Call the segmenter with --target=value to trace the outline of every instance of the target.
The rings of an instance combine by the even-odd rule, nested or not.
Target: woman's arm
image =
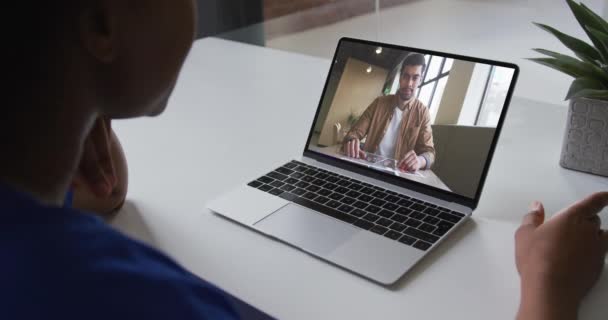
[[[516,258],[516,266],[521,278],[521,300],[517,320],[532,319],[536,320],[551,319],[576,319],[580,303],[598,279],[603,269],[608,243],[608,233],[600,228],[601,224],[598,214],[608,203],[608,192],[594,194],[561,211],[545,222],[545,211],[541,203],[534,203],[531,210],[525,217],[515,236]]]

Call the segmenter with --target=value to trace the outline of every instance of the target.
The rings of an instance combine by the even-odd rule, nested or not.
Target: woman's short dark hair
[[[18,105],[26,104],[25,98],[37,94],[36,90],[42,89],[58,79],[54,79],[57,70],[61,70],[59,62],[66,58],[61,58],[65,52],[65,46],[76,33],[74,21],[78,21],[75,15],[84,3],[89,1],[64,0],[47,1],[43,0],[13,1],[8,6],[6,13],[0,23],[0,34],[3,40],[3,48],[0,58],[3,64],[3,76],[7,79],[8,85],[3,86],[2,93],[4,98]],[[3,108],[2,112],[7,112],[7,108]],[[12,105],[13,110],[18,107]]]

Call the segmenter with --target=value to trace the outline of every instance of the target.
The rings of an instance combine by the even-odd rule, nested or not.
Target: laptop
[[[479,201],[485,180],[519,72],[515,64],[453,54],[342,37],[338,44],[318,107],[301,157],[285,161],[283,166],[268,169],[207,204],[208,209],[222,216],[377,283],[387,285],[395,283],[428,254],[444,242],[450,241],[450,235],[470,218]]]

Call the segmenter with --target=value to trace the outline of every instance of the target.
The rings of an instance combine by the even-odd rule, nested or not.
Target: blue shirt
[[[45,207],[26,195],[15,192],[0,185],[0,319],[144,319],[148,320],[161,319],[230,319],[238,318],[228,295],[185,270],[166,256],[146,245],[133,240],[112,229],[95,216],[68,208]]]

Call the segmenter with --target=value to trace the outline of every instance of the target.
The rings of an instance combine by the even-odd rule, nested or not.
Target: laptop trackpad
[[[347,241],[361,230],[345,223],[326,216],[304,207],[297,204],[292,203],[287,205],[261,221],[255,224],[254,228],[277,238],[308,252],[322,256],[326,256],[335,249]]]

